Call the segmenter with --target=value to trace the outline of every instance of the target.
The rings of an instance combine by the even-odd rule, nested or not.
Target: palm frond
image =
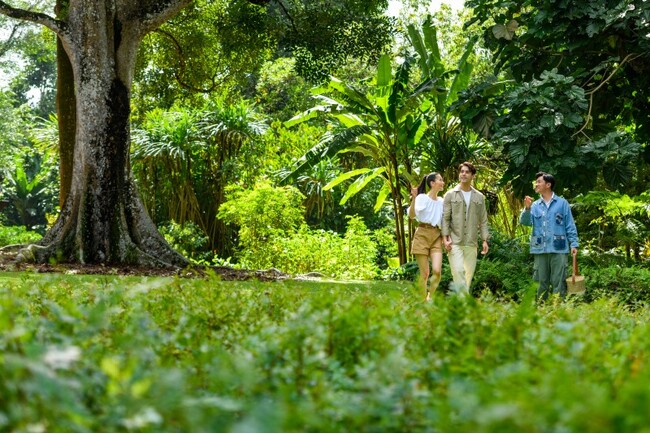
[[[289,173],[284,175],[280,182],[283,185],[288,183],[297,176],[301,174],[308,168],[312,167],[321,160],[325,158],[330,158],[356,141],[359,136],[370,133],[371,129],[365,125],[359,125],[343,129],[339,131],[327,132],[316,145],[309,150],[300,158],[295,162],[294,167]]]

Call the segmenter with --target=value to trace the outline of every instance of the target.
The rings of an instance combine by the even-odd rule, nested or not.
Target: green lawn
[[[390,282],[224,282],[216,280],[4,273],[0,277],[0,431],[373,431],[529,431],[649,431],[649,311],[643,306],[631,310],[605,298],[591,303],[566,302],[537,307],[528,299],[519,304],[499,302],[489,296],[473,299],[439,296],[424,304],[411,284]]]

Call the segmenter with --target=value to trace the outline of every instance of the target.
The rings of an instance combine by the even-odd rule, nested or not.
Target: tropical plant
[[[426,77],[443,77],[445,86],[427,95],[434,107],[428,122],[428,127],[423,138],[416,146],[421,156],[420,173],[440,172],[447,181],[455,178],[457,165],[465,161],[476,159],[483,148],[483,143],[472,138],[471,131],[464,126],[455,112],[455,104],[460,94],[468,88],[474,67],[474,47],[478,38],[474,35],[466,41],[456,65],[453,77],[449,83],[444,75],[445,67],[438,40],[438,30],[433,24],[433,18],[429,15],[421,27],[421,31],[413,24],[406,26],[411,44],[416,53],[421,73]]]
[[[554,173],[565,187],[584,192],[593,189],[600,176],[618,189],[628,188],[638,175],[640,144],[646,143],[650,135],[648,92],[650,72],[650,45],[646,35],[650,5],[643,1],[613,0],[596,0],[588,2],[538,2],[527,0],[468,0],[465,5],[474,9],[474,17],[468,25],[479,22],[484,32],[484,41],[495,57],[497,72],[513,79],[517,84],[493,105],[484,101],[480,108],[486,116],[475,117],[496,120],[492,130],[504,144],[504,157],[510,164],[504,180],[512,180],[517,191],[530,190],[529,182],[537,169]],[[604,152],[593,152],[601,148]]]
[[[154,220],[170,219],[182,224],[187,220],[196,220],[203,227],[201,214],[197,197],[192,185],[193,165],[195,157],[203,143],[199,140],[197,128],[197,114],[186,110],[167,111],[159,109],[149,112],[146,121],[141,127],[133,129],[133,147],[134,171],[141,187],[141,194],[145,205]],[[163,216],[158,216],[160,206],[163,210]]]
[[[222,101],[212,102],[202,113],[198,125],[199,132],[206,144],[198,158],[202,167],[201,181],[197,183],[197,192],[202,197],[201,211],[206,218],[205,230],[212,243],[212,249],[218,251],[222,257],[230,255],[232,247],[228,229],[216,216],[221,205],[226,201],[225,190],[227,185],[239,182],[250,185],[257,181],[263,160],[258,157],[265,154],[261,151],[261,138],[268,129],[268,125],[251,104],[242,100],[235,103],[228,104]]]
[[[335,178],[340,171],[337,168],[337,160],[328,158],[320,161],[313,166],[310,171],[304,173],[297,177],[296,182],[305,196],[305,202],[304,202],[307,219],[316,222],[322,221],[326,211],[331,211],[335,205],[331,189],[325,189],[331,180]]]
[[[149,113],[147,120],[141,127],[134,129],[134,145],[133,149],[134,171],[142,189],[143,200],[154,220],[160,222],[172,220],[182,225],[189,220],[198,225],[210,239],[211,249],[219,251],[222,256],[229,253],[227,229],[216,217],[218,208],[225,200],[224,188],[228,184],[240,181],[247,182],[257,176],[256,169],[260,163],[257,158],[254,139],[264,134],[267,128],[250,104],[244,101],[228,104],[222,101],[209,102],[204,109],[199,111],[180,109],[170,111],[156,110]]]
[[[636,196],[630,196],[616,192],[602,191],[593,191],[579,196],[574,199],[575,205],[585,217],[580,216],[585,228],[581,236],[591,248],[601,252],[615,248],[624,250],[627,258],[633,257],[638,261],[642,256],[647,256],[647,241],[650,237],[650,190]]]
[[[35,229],[37,225],[41,225],[39,229],[43,231],[46,220],[45,214],[51,210],[53,192],[49,189],[50,174],[46,167],[43,171],[38,160],[33,161],[36,166],[34,170],[29,170],[22,161],[22,157],[15,159],[13,170],[9,170],[5,171],[5,181],[6,189],[4,195],[9,202],[8,213],[15,212],[17,219],[15,223],[23,225],[29,231]]]
[[[544,170],[563,179],[565,172],[576,166],[577,162],[571,151],[572,146],[571,137],[575,129],[582,122],[581,111],[587,108],[588,104],[582,89],[575,85],[573,78],[560,75],[555,70],[542,72],[540,78],[516,87],[504,95],[501,105],[504,114],[495,120],[495,131],[494,139],[502,143],[504,155],[510,163],[503,180],[507,182],[515,180],[516,193],[529,193],[530,183],[537,171]],[[528,187],[527,191],[522,189]]]
[[[420,139],[426,126],[421,113],[414,110],[421,104],[421,93],[433,84],[433,80],[424,83],[414,91],[406,91],[413,58],[406,59],[393,77],[390,56],[384,55],[380,59],[375,80],[367,93],[334,78],[325,86],[314,91],[323,103],[284,123],[289,126],[311,119],[321,112],[327,113],[332,123],[331,128],[316,146],[307,152],[295,165],[291,176],[296,176],[323,158],[332,157],[339,152],[359,152],[366,157],[370,166],[354,169],[339,176],[324,188],[331,188],[351,178],[357,178],[348,188],[340,203],[344,203],[376,178],[383,179],[383,186],[376,200],[375,211],[379,210],[387,197],[391,199],[400,246],[400,260],[406,261],[406,240],[404,232],[401,173],[412,173],[412,152],[414,142]],[[411,110],[403,110],[410,105]]]
[[[313,90],[321,104],[287,121],[285,125],[289,126],[312,119],[322,113],[326,114],[331,126],[320,142],[295,163],[293,172],[286,179],[296,176],[322,159],[346,152],[357,152],[365,157],[363,165],[340,175],[324,188],[328,189],[354,178],[340,202],[344,204],[349,198],[361,191],[375,179],[380,179],[383,185],[377,196],[374,211],[378,211],[389,197],[393,211],[400,263],[408,261],[407,234],[404,219],[406,202],[411,184],[418,184],[418,165],[422,161],[414,153],[430,127],[437,119],[447,125],[447,104],[454,101],[459,90],[468,82],[471,69],[467,61],[468,54],[462,57],[460,71],[445,71],[441,63],[435,28],[425,23],[422,36],[413,26],[409,30],[413,44],[420,56],[418,60],[407,54],[393,74],[390,56],[384,54],[380,59],[374,80],[367,84],[367,90],[360,89],[351,83],[345,83],[334,77],[329,83]],[[419,84],[413,85],[411,81],[418,78],[415,68],[420,65]],[[450,89],[444,88],[447,78],[454,75]],[[473,44],[472,40],[465,51],[470,52]]]
[[[246,267],[260,264],[260,257],[266,258],[265,251],[275,238],[282,238],[299,228],[304,222],[304,209],[302,203],[304,197],[295,187],[274,187],[265,182],[260,182],[251,189],[245,189],[236,185],[230,186],[226,192],[226,200],[220,207],[217,217],[224,222],[238,227],[238,253],[241,261]]]

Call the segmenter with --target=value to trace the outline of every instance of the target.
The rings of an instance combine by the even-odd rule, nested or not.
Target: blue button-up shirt
[[[578,248],[578,236],[577,231],[570,207],[567,201],[563,198],[553,194],[550,202],[548,206],[541,198],[533,202],[530,210],[525,210],[521,213],[519,221],[523,225],[533,227],[530,243],[530,253],[534,254],[549,253],[569,253],[570,248]]]

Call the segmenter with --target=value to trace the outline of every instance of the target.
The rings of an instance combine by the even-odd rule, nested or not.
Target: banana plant
[[[421,164],[420,151],[428,132],[438,119],[447,118],[449,101],[454,99],[460,89],[468,83],[471,66],[467,60],[473,43],[468,47],[458,70],[445,71],[440,56],[435,28],[427,20],[421,33],[414,27],[409,29],[410,38],[419,58],[406,54],[402,63],[393,70],[391,57],[387,55],[380,56],[375,77],[364,92],[351,83],[345,83],[333,76],[326,85],[313,89],[317,105],[284,123],[288,127],[325,115],[329,122],[329,130],[314,147],[305,153],[295,164],[290,174],[283,181],[288,182],[319,161],[343,152],[356,152],[366,157],[367,165],[342,174],[323,188],[330,189],[342,183],[353,180],[341,200],[341,204],[362,190],[373,180],[380,179],[383,185],[378,194],[375,205],[376,212],[389,200],[395,217],[395,225],[400,263],[404,264],[408,259],[407,230],[404,223],[405,206],[408,202],[410,186],[418,184],[422,170],[417,166]],[[411,84],[415,75],[421,78],[418,84]],[[452,77],[451,88],[444,87]]]
[[[362,167],[342,174],[323,188],[330,189],[348,180],[354,179],[341,200],[341,205],[376,179],[381,179],[383,184],[376,201],[375,210],[379,210],[389,198],[394,212],[400,262],[405,263],[407,259],[406,239],[404,229],[404,199],[408,194],[409,184],[413,181],[414,149],[427,127],[427,116],[432,107],[425,97],[426,93],[442,91],[435,86],[441,77],[428,78],[412,88],[409,83],[415,58],[407,56],[402,64],[397,67],[394,75],[389,55],[382,55],[379,61],[375,78],[366,92],[333,77],[325,86],[313,90],[320,104],[286,122],[288,127],[313,118],[322,113],[327,114],[330,125],[330,129],[315,146],[297,161],[289,178],[296,176],[306,168],[314,165],[323,158],[331,157],[340,152],[358,152],[366,157],[370,167]]]
[[[456,166],[463,161],[470,160],[480,147],[473,146],[469,138],[469,133],[455,113],[454,107],[461,93],[469,88],[471,78],[474,66],[470,60],[476,43],[476,37],[472,37],[467,41],[463,52],[455,68],[444,83],[444,91],[435,93],[428,96],[435,109],[429,119],[429,126],[419,148],[422,157],[420,171],[426,173],[433,171],[441,172],[446,180],[455,175]],[[417,55],[419,67],[424,76],[441,76],[445,73],[440,52],[436,29],[428,16],[421,28],[411,24],[407,27],[408,37]]]

